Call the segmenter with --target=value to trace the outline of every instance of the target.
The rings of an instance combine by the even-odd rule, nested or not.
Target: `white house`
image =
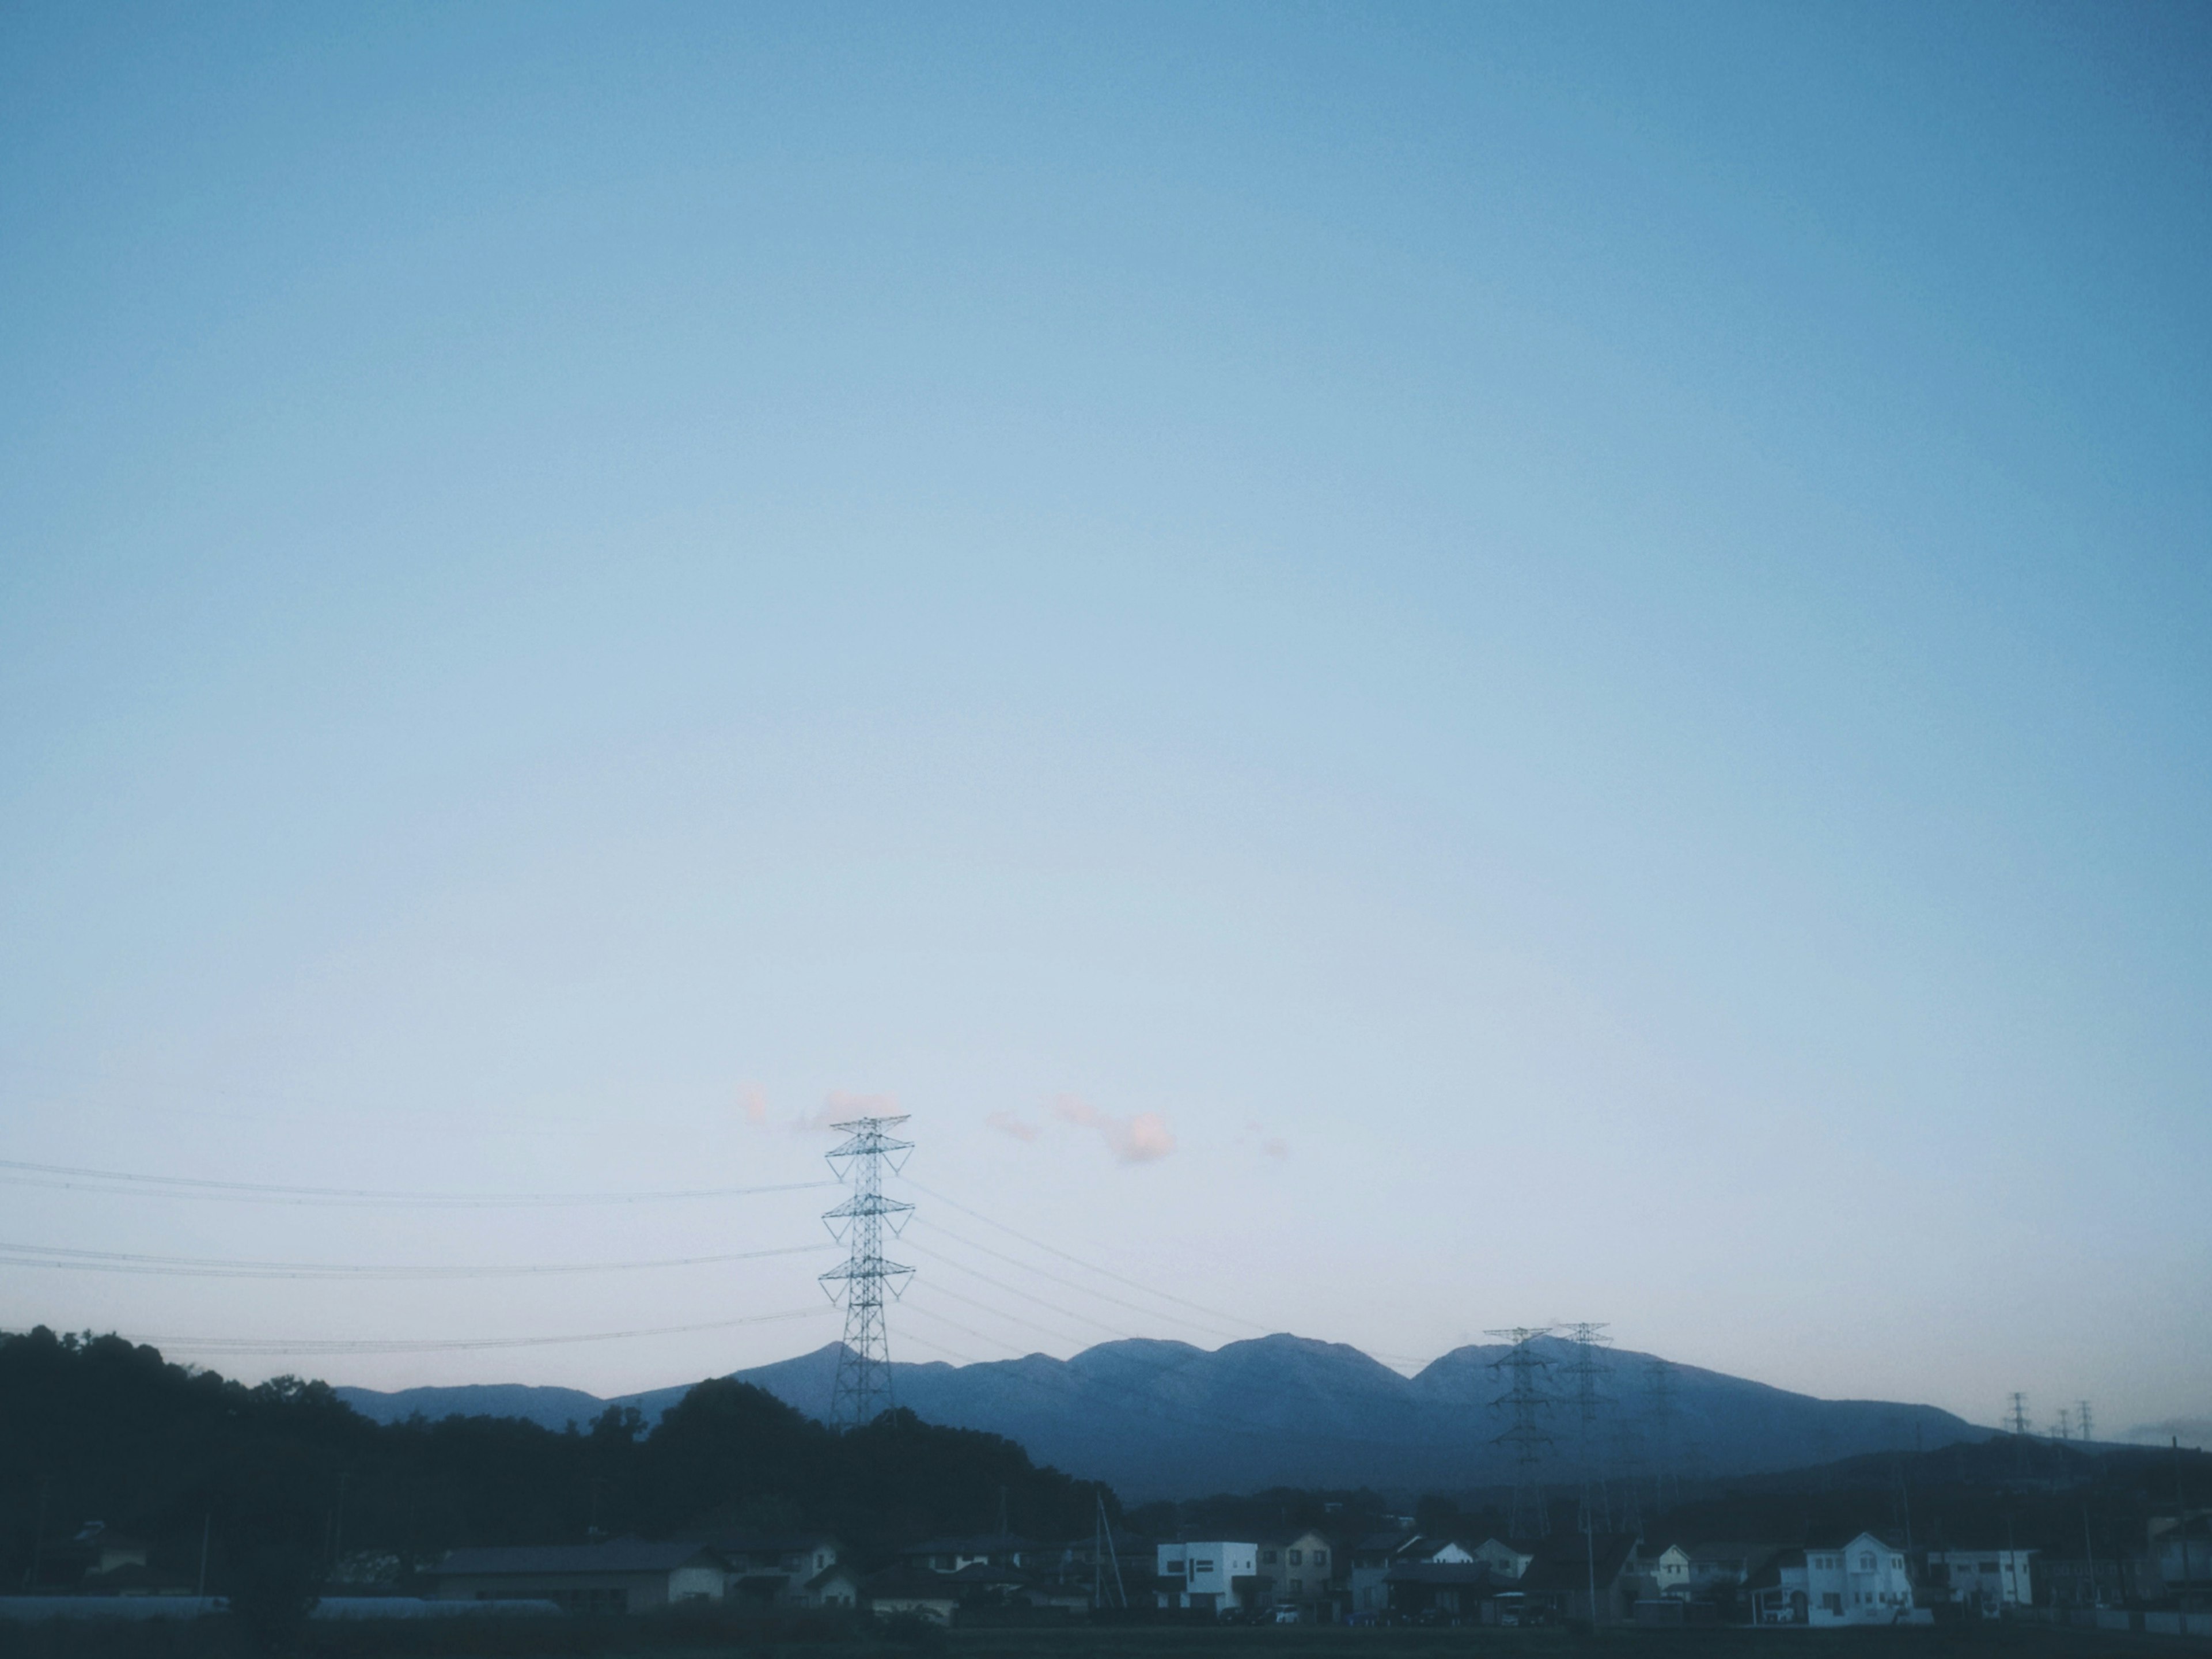
[[[1750,1581],[1754,1622],[1763,1625],[1799,1625],[1831,1627],[1859,1625],[1928,1624],[1933,1616],[1916,1604],[1904,1553],[1871,1533],[1863,1533],[1840,1547],[1816,1547],[1784,1553]]]
[[[1532,1553],[1495,1537],[1486,1539],[1468,1553],[1462,1547],[1454,1546],[1460,1553],[1452,1555],[1440,1554],[1431,1559],[1440,1561],[1478,1561],[1488,1567],[1495,1578],[1518,1581],[1524,1576],[1534,1557]]]
[[[1954,1550],[1928,1552],[1927,1591],[1932,1598],[1944,1599],[1993,1614],[2001,1609],[2033,1605],[2031,1550]]]
[[[1161,1607],[1216,1612],[1232,1607],[1242,1609],[1254,1606],[1260,1595],[1257,1543],[1230,1541],[1194,1541],[1158,1546],[1158,1603]]]
[[[1656,1592],[1660,1596],[1688,1597],[1691,1587],[1692,1558],[1690,1553],[1679,1544],[1671,1544],[1654,1559],[1650,1569]]]

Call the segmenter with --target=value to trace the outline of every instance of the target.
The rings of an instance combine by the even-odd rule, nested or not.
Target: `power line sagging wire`
[[[1229,1341],[1246,1340],[1234,1334],[1178,1315],[1148,1307],[1110,1294],[949,1231],[935,1222],[921,1224],[934,1236],[1092,1297],[1150,1317],[1162,1319]]]
[[[0,1183],[39,1188],[187,1199],[286,1205],[381,1207],[459,1208],[550,1207],[706,1200],[819,1189],[837,1183],[820,1180],[745,1187],[571,1193],[442,1194],[246,1182],[140,1174],[13,1160],[0,1160]]]
[[[1269,1328],[1263,1323],[1206,1306],[1099,1267],[1086,1259],[1037,1240],[908,1178],[908,1184],[929,1198],[997,1230],[1030,1246],[1132,1289],[1239,1326],[1264,1333]]]
[[[259,1261],[213,1258],[176,1257],[0,1243],[0,1265],[155,1276],[227,1279],[330,1280],[434,1280],[575,1275],[681,1268],[820,1253],[836,1248],[824,1243],[673,1258],[599,1262],[514,1265],[407,1266]]]
[[[525,1348],[667,1336],[823,1317],[834,1310],[825,1307],[680,1325],[559,1335],[497,1338],[389,1340],[205,1338],[142,1335],[127,1339],[169,1352],[220,1354],[320,1355],[382,1354]]]

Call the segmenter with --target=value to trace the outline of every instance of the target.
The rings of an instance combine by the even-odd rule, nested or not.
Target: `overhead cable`
[[[0,1182],[21,1186],[246,1202],[371,1207],[483,1208],[617,1205],[723,1199],[823,1188],[838,1183],[820,1180],[755,1186],[568,1193],[430,1193],[245,1182],[123,1172],[0,1159]]]
[[[908,1178],[908,1184],[924,1194],[1023,1242],[1089,1271],[1150,1295],[1264,1333],[1268,1328],[1263,1323],[1215,1309],[1158,1289],[1096,1265],[1086,1259],[1037,1240]]]
[[[260,1279],[433,1280],[622,1273],[694,1267],[824,1252],[836,1248],[827,1243],[750,1251],[627,1261],[513,1265],[364,1265],[240,1261],[214,1258],[173,1257],[0,1243],[0,1265],[159,1276]]]
[[[129,1339],[167,1351],[229,1354],[288,1354],[330,1356],[523,1348],[665,1336],[820,1317],[835,1310],[826,1307],[681,1325],[548,1336],[380,1340],[373,1340],[280,1339],[138,1336]]]

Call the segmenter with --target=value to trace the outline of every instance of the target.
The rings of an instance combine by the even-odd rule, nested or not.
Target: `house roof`
[[[1627,1568],[1633,1557],[1638,1541],[1633,1534],[1600,1534],[1591,1536],[1578,1534],[1547,1540],[1533,1553],[1529,1565],[1515,1587],[1529,1591],[1585,1590],[1594,1572],[1597,1583],[1608,1586]]]
[[[594,1544],[462,1548],[451,1551],[430,1572],[430,1577],[479,1577],[665,1572],[703,1559],[715,1565],[725,1565],[717,1553],[696,1541],[619,1539]]]
[[[902,1556],[936,1554],[976,1555],[1033,1552],[1048,1547],[1036,1540],[1013,1534],[952,1535],[929,1539],[902,1547],[897,1553]]]
[[[842,1547],[841,1541],[833,1534],[819,1532],[782,1534],[759,1534],[732,1533],[710,1533],[702,1540],[708,1547],[731,1554],[778,1554],[803,1553],[822,1545]]]
[[[1484,1563],[1440,1563],[1431,1561],[1408,1561],[1392,1565],[1386,1576],[1386,1583],[1446,1586],[1484,1585],[1493,1580],[1490,1568]]]
[[[805,1582],[803,1588],[810,1591],[818,1590],[832,1579],[842,1576],[858,1583],[860,1575],[849,1565],[842,1563],[833,1563]]]

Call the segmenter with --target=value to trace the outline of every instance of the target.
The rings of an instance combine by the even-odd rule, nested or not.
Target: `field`
[[[1141,1627],[921,1631],[898,1635],[852,1624],[772,1628],[693,1620],[503,1621],[497,1626],[388,1625],[313,1627],[293,1651],[301,1659],[2098,1659],[2212,1654],[2212,1642],[2028,1626],[1970,1626],[1836,1632],[1735,1630],[1570,1630]],[[0,1659],[247,1659],[266,1651],[220,1620],[185,1626],[0,1626]]]

